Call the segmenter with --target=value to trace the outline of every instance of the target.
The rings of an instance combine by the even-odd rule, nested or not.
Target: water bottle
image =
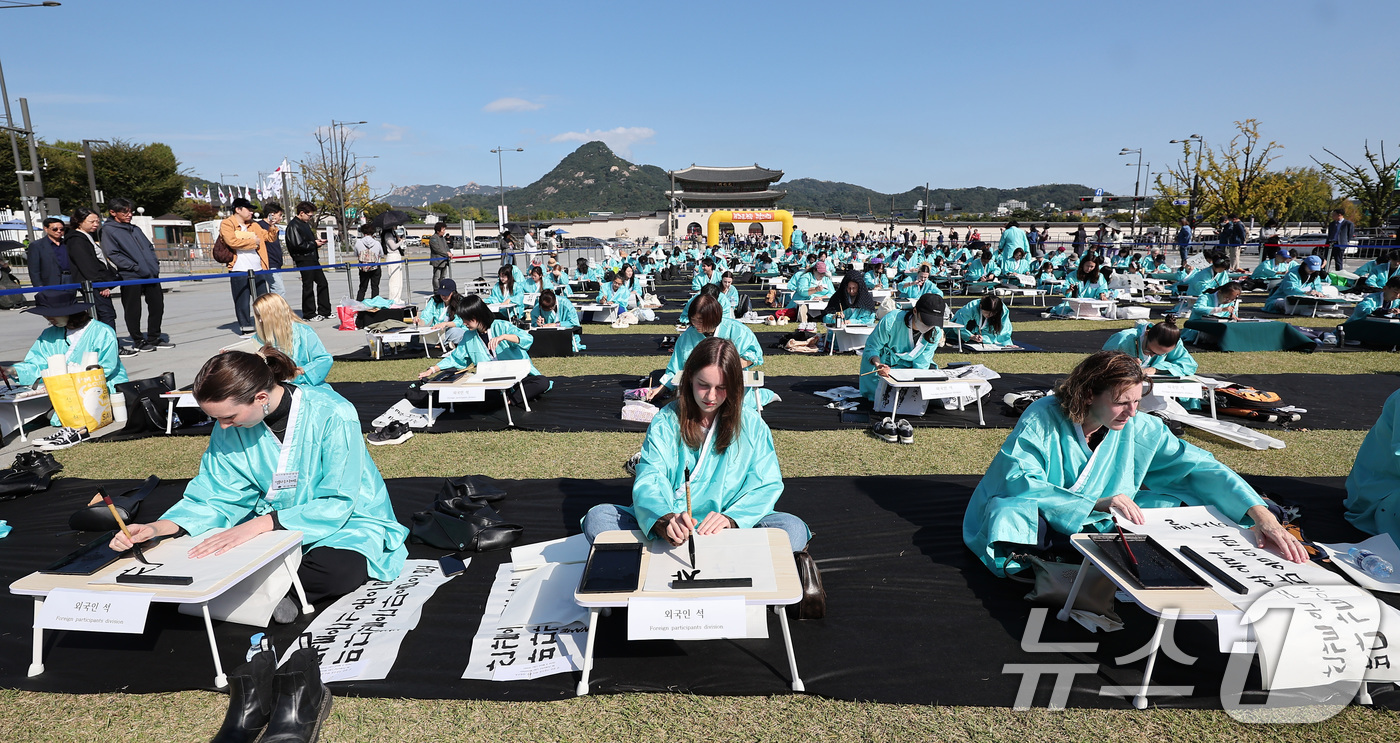
[[[1354,560],[1358,568],[1371,577],[1384,580],[1389,578],[1393,572],[1393,567],[1390,562],[1371,551],[1357,547],[1352,547],[1347,555]]]
[[[250,661],[263,649],[263,643],[264,633],[256,633],[250,637],[250,647],[245,656],[245,662]]]

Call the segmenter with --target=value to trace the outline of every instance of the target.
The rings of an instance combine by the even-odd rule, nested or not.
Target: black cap
[[[436,292],[437,295],[445,297],[449,296],[457,291],[457,287],[454,280],[450,278],[445,278],[440,281],[439,286]]]
[[[77,302],[77,294],[76,290],[46,289],[37,293],[35,297],[35,306],[24,311],[47,317],[52,317],[72,315],[89,310],[93,304]]]
[[[941,326],[946,309],[946,302],[943,296],[931,293],[922,295],[915,304],[913,310],[924,325],[936,327]]]

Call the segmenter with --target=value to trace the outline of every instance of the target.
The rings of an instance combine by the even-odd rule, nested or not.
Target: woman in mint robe
[[[488,306],[478,295],[468,295],[461,298],[458,313],[468,331],[461,342],[452,352],[418,375],[421,380],[448,369],[460,369],[490,361],[530,359],[528,352],[534,341],[530,334],[507,321],[495,319]],[[522,404],[524,400],[532,400],[552,388],[552,382],[540,372],[531,361],[529,374],[516,386],[506,392],[513,404]]]
[[[735,346],[740,358],[740,365],[744,369],[760,366],[764,359],[762,347],[755,335],[745,324],[730,317],[722,301],[706,292],[693,299],[688,316],[690,327],[677,337],[672,353],[658,387],[652,391],[651,400],[676,389],[685,366],[694,349],[707,338],[718,337],[727,340]],[[761,387],[744,391],[745,405],[756,409],[759,403],[766,405],[778,398],[772,391]]]
[[[1378,315],[1395,318],[1400,309],[1400,274],[1388,279],[1382,291],[1370,294],[1357,304],[1348,322],[1362,320],[1373,315]]]
[[[1140,321],[1134,327],[1119,331],[1110,336],[1103,346],[1103,351],[1118,351],[1126,354],[1138,361],[1148,376],[1159,374],[1166,376],[1187,376],[1195,374],[1198,368],[1198,363],[1181,342],[1181,331],[1176,327],[1173,317],[1156,324]]]
[[[95,352],[106,379],[109,393],[115,393],[116,384],[129,381],[118,352],[118,341],[111,326],[93,320],[90,313],[91,303],[78,303],[76,290],[45,289],[35,294],[35,306],[24,311],[45,317],[51,326],[41,332],[23,359],[12,367],[0,369],[0,374],[14,378],[23,386],[42,385],[42,374],[47,370],[50,356],[64,356],[69,363],[81,363],[86,352]],[[49,420],[54,427],[61,425],[56,413]]]
[[[553,328],[568,330],[580,327],[581,323],[576,309],[567,296],[550,291],[546,291],[539,296],[531,312],[531,328]],[[582,343],[579,333],[574,333],[572,337],[572,351],[577,352],[586,348]]]
[[[291,383],[300,386],[308,385],[327,386],[326,378],[333,363],[333,359],[316,333],[308,324],[296,317],[285,299],[273,292],[259,296],[254,302],[253,309],[256,342],[276,348],[290,357],[300,370]]]
[[[826,325],[835,325],[839,315],[846,324],[868,325],[875,322],[876,303],[861,274],[853,270],[846,274],[824,310],[823,321]]]
[[[743,404],[742,367],[738,350],[725,338],[707,338],[694,348],[686,362],[679,383],[679,398],[662,408],[649,424],[634,478],[631,506],[604,504],[591,508],[581,525],[590,542],[606,530],[640,530],[648,540],[662,538],[674,545],[684,544],[692,532],[707,536],[727,528],[778,528],[786,531],[793,552],[804,551],[811,532],[800,518],[774,510],[784,486],[770,430],[759,414]],[[687,518],[685,488],[688,474],[692,520]]]
[[[788,300],[787,308],[795,308],[798,302],[821,299],[825,299],[834,293],[834,287],[827,271],[826,262],[818,261],[809,269],[800,272],[793,276],[788,285],[791,295]]]
[[[954,314],[954,322],[965,326],[957,331],[964,342],[979,343],[1005,346],[1012,344],[1012,324],[1008,308],[999,296],[988,294],[966,304]]]
[[[508,304],[501,311],[502,317],[513,318],[519,315],[523,310],[523,282],[517,279],[513,272],[520,270],[513,266],[503,267],[498,270],[498,282],[492,288],[487,301],[491,304]]]
[[[388,581],[397,578],[404,564],[406,529],[396,521],[384,482],[362,439],[358,414],[352,405],[329,388],[287,384],[297,371],[290,357],[270,348],[262,356],[234,351],[218,355],[206,362],[194,380],[193,393],[201,408],[216,421],[196,477],[187,484],[183,498],[152,523],[129,525],[134,542],[185,532],[198,536],[218,527],[226,530],[200,541],[189,553],[194,558],[221,553],[269,530],[294,530],[302,533],[303,553],[299,575],[310,601],[346,594],[370,579]],[[292,621],[296,615],[296,604],[285,598],[273,614],[278,622]],[[110,543],[115,550],[127,550],[131,543],[119,532]]]
[[[991,572],[1002,576],[1029,566],[1011,555],[1037,553],[1066,543],[1069,534],[1112,531],[1111,509],[1135,524],[1143,521],[1141,509],[1181,505],[1212,505],[1240,525],[1252,526],[1260,543],[1296,563],[1308,559],[1299,541],[1285,531],[1252,487],[1209,453],[1172,435],[1160,418],[1136,413],[1148,375],[1137,361],[1122,352],[1100,351],[1080,363],[1052,394],[1029,405],[1002,446],[969,501],[963,521],[963,541]]]
[[[879,380],[892,368],[923,369],[937,368],[933,358],[944,339],[942,320],[945,307],[942,296],[929,294],[919,298],[912,309],[888,313],[878,323],[868,338],[862,353],[860,369],[860,391],[865,398],[874,401],[880,387]]]

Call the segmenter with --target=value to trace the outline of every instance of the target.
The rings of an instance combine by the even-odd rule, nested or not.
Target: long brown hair
[[[1095,396],[1106,391],[1150,381],[1139,362],[1132,357],[1120,351],[1100,351],[1091,355],[1074,368],[1070,375],[1056,386],[1054,392],[1056,399],[1071,421],[1080,425],[1084,422]]]
[[[247,406],[258,393],[272,390],[277,383],[293,379],[300,371],[292,359],[277,349],[265,346],[258,354],[234,351],[218,354],[207,361],[197,374],[193,388],[194,397],[199,403],[225,401]]]
[[[709,366],[719,366],[724,382],[726,399],[720,406],[711,424],[716,427],[714,449],[716,453],[723,453],[737,436],[740,428],[744,393],[743,372],[739,354],[734,344],[727,339],[712,337],[704,340],[695,347],[686,362],[678,386],[678,409],[682,439],[690,448],[699,449],[703,444],[705,433],[701,425],[700,405],[695,398],[692,383],[694,376]]]

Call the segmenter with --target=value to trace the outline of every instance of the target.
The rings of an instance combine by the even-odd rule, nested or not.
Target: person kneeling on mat
[[[1135,358],[1119,351],[1100,351],[1086,358],[1051,394],[1029,405],[971,496],[963,521],[963,541],[993,573],[1004,576],[1030,566],[1016,557],[1026,553],[1070,554],[1069,534],[1112,531],[1112,510],[1135,524],[1144,523],[1143,508],[1210,504],[1238,523],[1251,525],[1260,544],[1298,564],[1308,559],[1302,544],[1282,527],[1259,496],[1246,482],[1209,453],[1172,435],[1160,418],[1136,413],[1150,377]]]
[[[195,478],[186,487],[183,498],[152,524],[130,524],[131,540],[119,533],[111,540],[112,549],[123,552],[136,543],[183,532],[198,535],[220,527],[225,530],[204,540],[189,551],[193,559],[223,553],[267,531],[287,529],[303,533],[303,559],[298,573],[310,602],[351,592],[370,578],[383,581],[396,579],[407,555],[403,544],[408,532],[393,515],[384,481],[360,438],[358,415],[351,404],[328,387],[289,384],[301,371],[287,355],[267,346],[258,355],[235,351],[219,354],[205,363],[194,380],[193,395],[202,410],[217,422]],[[299,614],[295,602],[285,597],[272,615],[280,624],[294,621]]]
[[[880,321],[868,338],[862,353],[859,382],[861,395],[874,403],[880,390],[880,379],[889,377],[891,368],[928,370],[938,368],[934,361],[935,351],[944,343],[943,318],[946,306],[943,296],[938,294],[924,294],[917,299],[912,309],[887,313]],[[889,417],[880,419],[872,428],[874,435],[888,442],[913,443],[913,427],[907,420],[895,420],[898,411],[891,410]],[[956,400],[950,399],[944,407],[956,408]]]
[[[690,325],[676,340],[671,357],[658,386],[652,390],[648,399],[655,400],[676,389],[678,380],[691,354],[707,338],[718,337],[732,342],[739,353],[741,368],[746,369],[763,364],[762,348],[753,332],[744,324],[727,315],[722,300],[703,292],[690,303],[688,318]],[[746,395],[745,403],[750,407],[754,407],[759,394],[763,395],[762,403],[766,404],[774,397],[770,391],[755,389],[753,395]]]
[[[708,535],[730,528],[777,528],[786,531],[793,553],[804,553],[811,533],[804,521],[793,515],[773,511],[784,487],[771,431],[760,415],[743,404],[742,359],[734,344],[724,338],[706,338],[689,355],[679,382],[678,399],[665,406],[649,423],[634,481],[631,507],[603,503],[590,509],[582,521],[583,532],[591,544],[603,531],[639,530],[649,539],[664,539],[678,547],[693,534]],[[693,498],[687,515],[686,487]]]
[[[497,360],[529,360],[528,350],[533,343],[533,338],[528,332],[505,320],[496,319],[487,304],[478,295],[465,295],[459,302],[458,315],[468,332],[453,351],[437,363],[418,375],[421,380],[445,370],[465,368],[470,365]],[[512,388],[507,394],[513,404],[523,404],[524,400],[533,400],[552,388],[552,383],[531,364],[530,373],[519,386]],[[525,390],[522,397],[521,386]]]

